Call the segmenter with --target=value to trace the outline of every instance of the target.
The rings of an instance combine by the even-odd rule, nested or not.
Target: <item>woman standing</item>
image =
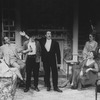
[[[98,44],[95,40],[95,34],[91,33],[90,35],[89,33],[89,41],[87,41],[84,47],[83,52],[83,59],[86,59],[88,55],[89,52],[92,51],[96,51],[97,53],[97,48]]]

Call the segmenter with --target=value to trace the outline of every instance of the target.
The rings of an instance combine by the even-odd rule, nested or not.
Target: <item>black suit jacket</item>
[[[40,41],[42,51],[41,55],[42,53],[42,57],[41,57],[43,62],[49,62],[47,61],[48,59],[50,63],[54,64],[55,62],[56,64],[56,60],[59,65],[61,63],[61,59],[60,50],[58,42],[57,42],[54,40],[52,40],[50,49],[49,54],[49,59],[48,58],[48,53],[45,47],[46,39],[47,38],[42,38]]]

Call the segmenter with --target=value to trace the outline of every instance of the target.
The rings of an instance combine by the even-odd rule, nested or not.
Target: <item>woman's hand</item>
[[[88,68],[86,71],[86,73],[92,70],[92,68]]]

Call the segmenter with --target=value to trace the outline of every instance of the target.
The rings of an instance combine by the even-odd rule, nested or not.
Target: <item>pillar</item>
[[[78,0],[74,0],[76,1],[72,1],[75,3],[73,5],[74,9],[73,7],[74,12],[73,10],[74,15],[73,20],[73,60],[76,61],[77,61],[78,57],[77,54],[78,56]]]
[[[18,46],[21,46],[21,37],[19,33],[21,30],[21,25],[20,12],[20,0],[15,0],[16,7],[15,8],[15,41]]]

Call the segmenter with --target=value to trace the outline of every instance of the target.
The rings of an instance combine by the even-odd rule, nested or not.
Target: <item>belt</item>
[[[28,55],[28,57],[36,57],[36,55]]]

